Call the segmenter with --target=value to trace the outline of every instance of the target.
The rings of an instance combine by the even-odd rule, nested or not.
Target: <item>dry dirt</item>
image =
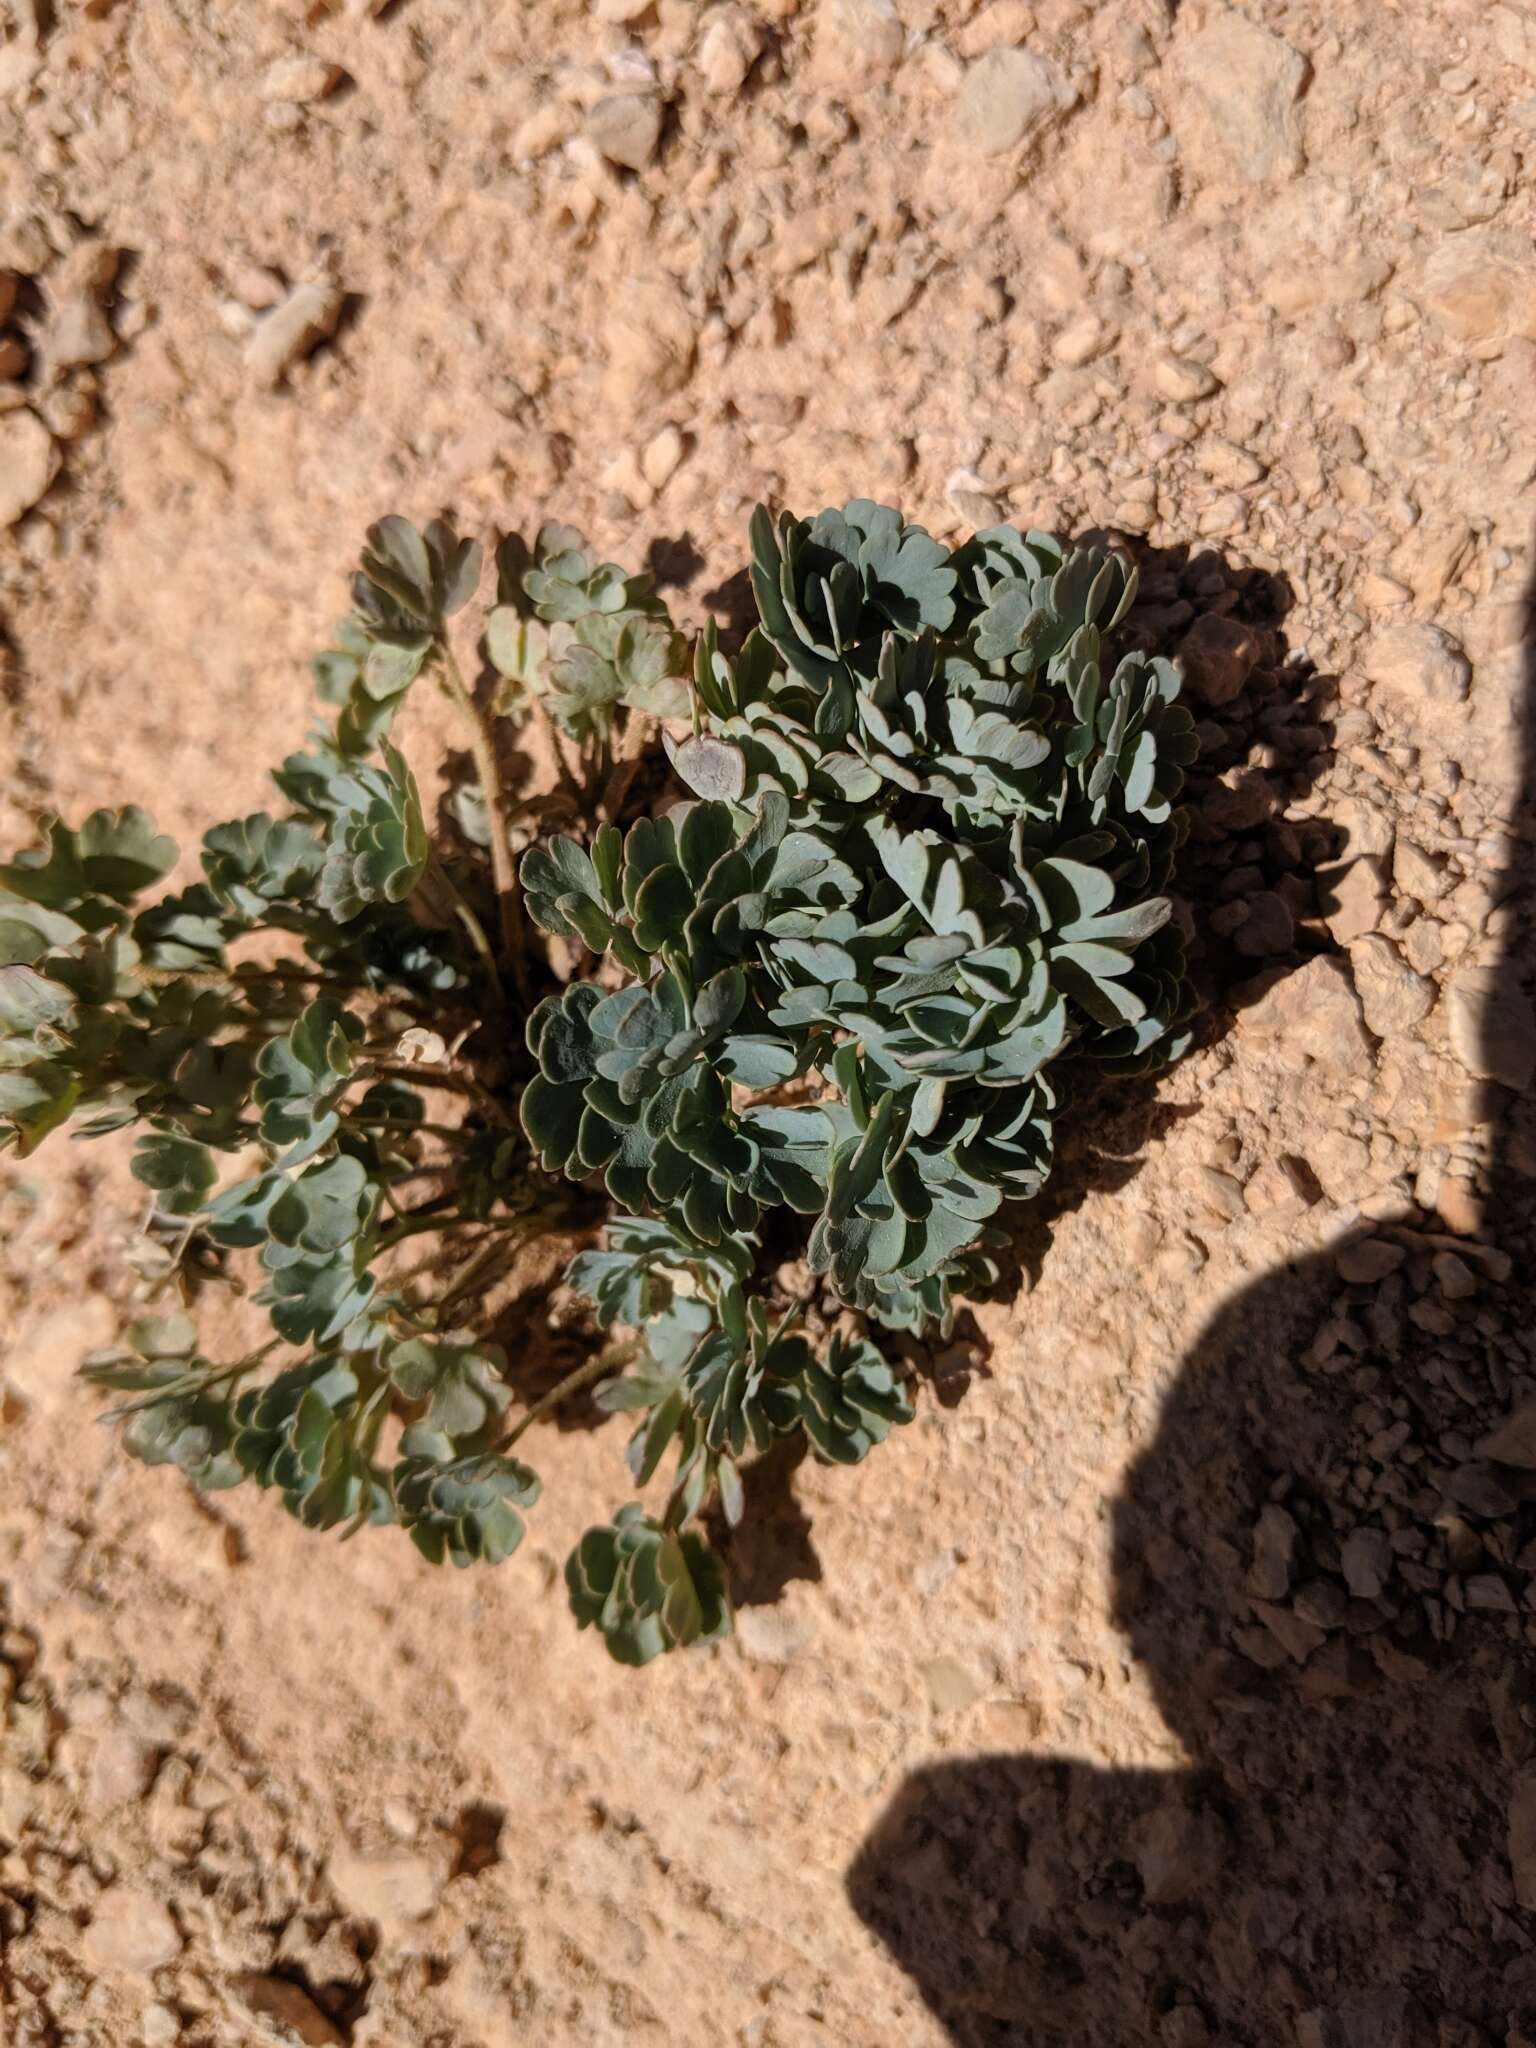
[[[112,1155],[59,1142],[0,1177],[0,2030],[18,2048],[342,2041],[438,2048],[579,2044],[1231,2044],[1231,2048],[1518,2048],[1536,2039],[1536,1424],[1536,1323],[1529,1294],[1531,1006],[1521,983],[1521,602],[1534,565],[1536,12],[1526,1],[760,0],[700,9],[681,0],[8,0],[0,18],[0,659],[5,677],[0,839],[20,844],[41,810],[141,799],[182,842],[250,807],[307,718],[306,660],[336,613],[361,528],[386,509],[525,525],[553,509],[626,561],[655,553],[689,622],[727,603],[751,505],[887,497],[942,534],[994,520],[1150,537],[1146,633],[1190,646],[1212,750],[1194,847],[1213,989],[1269,966],[1172,1077],[1079,1119],[1050,1216],[1026,1233],[1028,1292],[980,1309],[974,1353],[938,1360],[914,1425],[854,1473],[801,1466],[734,1578],[747,1603],[732,1645],[627,1673],[569,1623],[557,1563],[613,1489],[621,1424],[558,1435],[529,1544],[497,1573],[436,1574],[388,1532],[338,1549],[242,1494],[210,1504],[119,1456],[70,1368],[123,1313],[136,1198]]]

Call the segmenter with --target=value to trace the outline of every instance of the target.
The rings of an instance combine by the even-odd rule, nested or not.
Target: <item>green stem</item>
[[[515,1426],[493,1446],[493,1452],[508,1450],[532,1426],[574,1394],[603,1378],[612,1376],[616,1365],[612,1349],[606,1345],[601,1351],[567,1376],[531,1407]]]
[[[495,1006],[500,1011],[505,1012],[506,1000],[495,955],[480,919],[451,878],[435,851],[429,855],[429,865],[435,879],[444,891],[466,931],[485,968]]]
[[[359,1130],[397,1131],[403,1134],[423,1133],[454,1141],[462,1141],[465,1136],[463,1129],[427,1120],[344,1113],[341,1118],[343,1125]]]
[[[510,841],[510,825],[492,730],[477,707],[446,637],[439,639],[446,689],[465,722],[486,805],[493,877],[497,892],[502,946],[512,968],[517,990],[525,1008],[531,1005],[516,862]]]
[[[228,1380],[235,1379],[252,1370],[286,1341],[278,1335],[234,1363],[200,1372],[189,1372],[177,1380],[141,1394],[133,1400],[106,1412],[102,1420],[115,1421],[126,1418],[168,1398],[175,1398],[187,1393],[199,1392]]]
[[[381,1238],[375,1250],[381,1255],[408,1238],[436,1231],[463,1228],[479,1228],[491,1231],[509,1230],[522,1227],[527,1220],[522,1217],[480,1219],[468,1217],[456,1213],[443,1216],[417,1217],[409,1219]]]

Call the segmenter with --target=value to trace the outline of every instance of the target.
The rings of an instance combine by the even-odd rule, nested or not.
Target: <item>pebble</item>
[[[1233,935],[1233,944],[1238,954],[1252,958],[1270,958],[1290,952],[1294,944],[1295,934],[1292,913],[1285,899],[1275,891],[1261,890],[1246,899],[1247,914]]]
[[[1528,1090],[1536,1069],[1536,1016],[1528,996],[1512,976],[1490,967],[1463,968],[1452,981],[1444,1000],[1449,1044],[1460,1065],[1477,1078],[1495,1081],[1519,1093]]]
[[[257,324],[244,349],[245,363],[255,383],[273,389],[284,377],[290,368],[336,331],[345,295],[330,283],[308,282],[294,286],[280,305],[265,315]]]
[[[1380,628],[1367,643],[1362,660],[1363,671],[1376,687],[1405,698],[1455,704],[1467,698],[1472,669],[1458,641],[1443,629],[1431,624],[1404,621]]]
[[[1365,1032],[1361,1006],[1347,965],[1335,956],[1319,955],[1293,971],[1279,974],[1256,1000],[1240,1011],[1236,1029],[1246,1041],[1273,1047],[1290,1065],[1311,1059],[1349,1074],[1370,1071],[1372,1045]],[[1324,1157],[1321,1147],[1314,1161],[1326,1188],[1330,1182],[1318,1162]]]
[[[104,243],[85,242],[71,252],[47,280],[50,315],[42,337],[41,350],[52,369],[61,370],[104,362],[114,353],[119,339],[106,312],[102,298],[116,278],[120,260],[119,251]]]
[[[638,172],[652,160],[660,140],[663,118],[661,102],[650,93],[621,93],[603,97],[591,109],[584,124],[587,137],[606,161]]]
[[[268,1975],[255,1975],[246,1979],[242,1987],[245,2002],[253,2013],[276,2024],[289,2039],[304,2044],[304,2048],[338,2048],[346,2039],[301,1987],[284,1979]]]
[[[1262,642],[1254,629],[1234,619],[1209,612],[1196,619],[1175,652],[1193,695],[1210,708],[1219,708],[1233,701],[1245,686],[1262,653]]]
[[[1350,1284],[1368,1285],[1379,1283],[1404,1263],[1405,1251],[1402,1245],[1378,1238],[1368,1238],[1347,1243],[1335,1252],[1335,1264],[1341,1278]]]
[[[1375,930],[1380,921],[1387,898],[1386,867],[1378,856],[1363,856],[1335,873],[1326,885],[1330,901],[1325,910],[1325,921],[1336,943],[1346,947]]]
[[[0,415],[0,531],[13,524],[33,507],[59,472],[59,452],[51,434],[35,414],[24,409]]]
[[[88,1968],[104,1973],[147,1974],[174,1961],[183,1946],[182,1934],[164,1904],[146,1892],[119,1883],[105,1891],[81,1940],[81,1955]]]
[[[1056,336],[1051,345],[1052,360],[1065,367],[1081,367],[1103,353],[1113,338],[1112,333],[1094,313],[1086,312],[1067,324]]]
[[[973,1703],[987,1690],[986,1682],[958,1658],[945,1655],[932,1660],[923,1666],[921,1674],[934,1713],[942,1714],[959,1711]]]
[[[646,483],[654,493],[662,490],[681,464],[687,451],[684,437],[675,425],[668,424],[661,429],[646,446],[640,458],[640,469]]]
[[[1219,380],[1211,369],[1197,362],[1166,355],[1157,360],[1153,368],[1153,382],[1157,394],[1168,402],[1178,404],[1192,403],[1211,395],[1220,388]]]
[[[1246,1588],[1251,1595],[1271,1601],[1283,1600],[1289,1594],[1300,1542],[1300,1533],[1294,1518],[1279,1504],[1268,1503],[1262,1510],[1253,1532],[1253,1559],[1246,1578]]]
[[[1292,1661],[1302,1665],[1326,1640],[1325,1632],[1290,1608],[1256,1599],[1252,1601],[1254,1613]]]
[[[758,54],[758,38],[738,11],[732,8],[711,14],[702,33],[695,60],[700,77],[710,92],[723,97],[733,96],[740,91]]]
[[[1435,903],[1445,895],[1451,884],[1443,863],[1406,837],[1398,836],[1393,853],[1393,875],[1398,891],[1422,904]]]
[[[163,2048],[179,2039],[181,2034],[181,2022],[174,2010],[157,2002],[144,2007],[139,2019],[139,2034],[144,2048]]]
[[[1527,1470],[1536,1470],[1536,1397],[1519,1403],[1495,1429],[1478,1441],[1475,1448],[1478,1457]]]
[[[899,62],[906,48],[906,30],[893,0],[827,0],[825,14],[836,40],[842,47],[842,54],[853,60],[855,66],[877,70],[887,70]]]
[[[138,1800],[147,1791],[156,1773],[160,1750],[131,1729],[118,1728],[106,1732],[97,1743],[90,1767],[88,1789],[90,1803],[99,1810],[108,1810]]]
[[[955,105],[956,136],[965,144],[985,155],[1001,155],[1032,141],[1073,105],[1076,96],[1055,66],[1025,49],[995,49],[978,58],[967,68]]]
[[[1463,1259],[1453,1252],[1436,1253],[1431,1263],[1434,1274],[1441,1293],[1446,1300],[1465,1300],[1477,1293],[1479,1284],[1477,1277]]]
[[[320,100],[333,90],[343,76],[341,68],[313,54],[299,53],[278,59],[268,67],[262,78],[259,94],[264,101],[306,104]]]
[[[1346,1584],[1354,1597],[1367,1600],[1377,1599],[1384,1590],[1392,1569],[1393,1555],[1389,1539],[1383,1530],[1363,1525],[1353,1530],[1341,1548],[1341,1567]]]
[[[1532,281],[1528,244],[1498,228],[1481,228],[1442,237],[1423,263],[1421,286],[1424,308],[1430,320],[1454,340],[1472,345],[1511,334],[1536,335],[1536,284]]]
[[[1390,939],[1371,932],[1348,944],[1351,969],[1367,1026],[1378,1038],[1385,1039],[1409,1033],[1428,1016],[1437,996],[1434,984],[1407,965]]]
[[[331,1883],[345,1909],[361,1918],[379,1923],[386,1930],[426,1918],[436,1907],[438,1886],[434,1866],[425,1856],[413,1854],[371,1857],[340,1849],[332,1853],[327,1866]]]
[[[1512,1513],[1517,1505],[1516,1496],[1491,1464],[1481,1461],[1468,1461],[1451,1472],[1445,1483],[1447,1496],[1474,1515],[1492,1520]]]
[[[1197,454],[1198,465],[1212,481],[1230,488],[1239,489],[1261,481],[1265,474],[1265,465],[1247,450],[1227,440],[1216,437],[1202,443]]]
[[[796,1621],[775,1606],[745,1607],[735,1617],[735,1635],[743,1654],[753,1661],[786,1666],[798,1657],[805,1646],[804,1632]]]
[[[91,428],[96,416],[96,399],[93,391],[80,384],[58,386],[40,401],[39,410],[48,428],[59,441],[68,442],[78,438]]]
[[[1213,160],[1205,167],[1217,175],[1234,171],[1252,182],[1268,181],[1301,168],[1300,138],[1295,106],[1307,76],[1307,61],[1287,43],[1236,9],[1217,11],[1206,27],[1179,43],[1175,67],[1191,91],[1174,97],[1172,117],[1181,152]]]

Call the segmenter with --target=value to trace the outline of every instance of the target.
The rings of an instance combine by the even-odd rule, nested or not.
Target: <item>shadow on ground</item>
[[[919,1771],[901,1787],[848,1873],[849,1898],[956,2043],[1085,2048],[1529,2048],[1536,2040],[1536,1685],[1527,1641],[1536,1604],[1536,1415],[1520,1407],[1536,1376],[1536,1200],[1512,1141],[1517,1095],[1491,1088],[1487,1120],[1500,1138],[1487,1213],[1503,1288],[1471,1300],[1477,1248],[1441,1237],[1416,1213],[1375,1225],[1355,1273],[1401,1258],[1386,1275],[1345,1282],[1337,1250],[1275,1270],[1218,1313],[1184,1363],[1153,1443],[1131,1468],[1113,1512],[1116,1616],[1192,1766],[1184,1772],[1113,1772],[1049,1756],[987,1756]],[[1497,995],[1524,1028],[1535,961],[1523,939],[1507,948]],[[1503,896],[1529,912],[1530,812],[1513,841]],[[1527,634],[1525,793],[1536,793],[1531,722],[1536,689]]]

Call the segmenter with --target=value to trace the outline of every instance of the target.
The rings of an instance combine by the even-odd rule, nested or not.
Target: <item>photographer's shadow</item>
[[[849,1871],[849,1898],[957,2044],[1049,2048],[1536,2048],[1536,1682],[1527,1632],[1536,1613],[1536,1186],[1511,1131],[1522,1097],[1494,1084],[1484,1120],[1499,1142],[1485,1210],[1492,1257],[1415,1212],[1358,1229],[1352,1242],[1269,1273],[1218,1314],[1183,1365],[1153,1442],[1131,1467],[1114,1510],[1115,1615],[1191,1765],[1186,1771],[1111,1771],[1048,1756],[986,1756],[918,1771],[898,1792]],[[1521,1078],[1510,1041],[1529,1031],[1530,953],[1511,939],[1487,1029],[1501,1034],[1509,1081]],[[1530,834],[1515,834],[1502,893],[1519,915],[1529,900]],[[1536,794],[1527,724],[1525,791]]]

